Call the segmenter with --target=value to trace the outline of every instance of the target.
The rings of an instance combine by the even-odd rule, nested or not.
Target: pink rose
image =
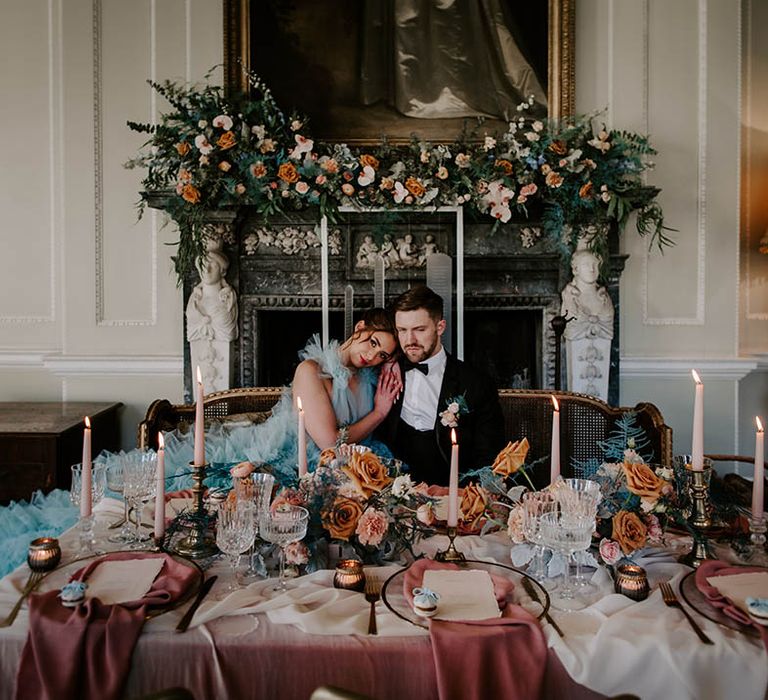
[[[295,188],[298,193],[302,195],[306,194],[309,190],[309,186],[305,181],[301,181],[295,184]]]
[[[418,521],[427,526],[431,526],[436,520],[433,505],[430,503],[426,503],[421,505],[417,508],[416,515]]]
[[[603,538],[600,543],[599,550],[600,555],[604,562],[609,565],[614,565],[623,557],[620,545],[616,541]]]
[[[645,519],[649,541],[657,543],[662,541],[663,531],[657,515],[648,514]]]
[[[354,194],[354,187],[350,184],[346,183],[342,185],[342,191],[345,195],[350,196]]]
[[[303,565],[309,562],[309,551],[307,547],[302,541],[289,543],[284,549],[284,552],[287,564]]]
[[[326,183],[327,179],[325,175],[319,174],[315,179],[316,184],[321,186],[322,185]]]
[[[518,504],[510,510],[507,523],[507,533],[513,543],[518,544],[524,543],[526,539],[523,533],[523,511],[522,504]]]
[[[373,546],[378,546],[383,540],[388,530],[389,524],[388,516],[382,511],[374,509],[367,509],[360,517],[355,531],[361,544]]]
[[[533,183],[522,186],[519,194],[526,197],[531,196],[537,192],[537,185]]]

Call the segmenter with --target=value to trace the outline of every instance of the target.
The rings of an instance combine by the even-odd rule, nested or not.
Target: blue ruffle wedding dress
[[[270,418],[259,426],[217,423],[206,430],[205,443],[206,459],[211,466],[210,475],[206,482],[209,487],[231,486],[228,470],[234,464],[244,461],[270,466],[278,482],[282,485],[294,484],[297,474],[297,416],[294,410],[291,387],[286,387]],[[348,385],[353,371],[342,364],[338,341],[331,341],[326,349],[321,348],[319,337],[315,334],[298,356],[300,360],[313,360],[318,364],[319,377],[332,379],[331,401],[339,426],[354,424],[373,409],[378,372],[371,368],[359,370],[357,385],[353,391]],[[177,430],[165,435],[166,473],[174,478],[167,482],[167,490],[189,487],[189,464],[193,457],[194,445],[193,431],[182,433]],[[309,470],[315,469],[320,450],[308,435],[307,446]],[[382,457],[391,458],[391,453],[385,445],[368,437],[363,443],[369,446]]]

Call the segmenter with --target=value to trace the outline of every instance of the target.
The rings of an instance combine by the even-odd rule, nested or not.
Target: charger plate
[[[695,611],[704,617],[722,626],[759,639],[761,634],[754,625],[745,625],[727,615],[718,608],[712,605],[698,588],[695,583],[696,569],[685,575],[680,584],[680,592],[685,602]]]
[[[43,576],[32,591],[36,593],[44,593],[53,590],[58,590],[68,583],[74,574],[92,561],[102,559],[107,559],[110,555],[119,553],[135,555],[133,559],[140,559],[157,556],[157,552],[137,550],[118,550],[79,558],[66,562]],[[149,606],[147,610],[146,619],[150,619],[166,613],[179,607],[196,595],[204,579],[204,572],[196,562],[171,552],[164,552],[175,561],[192,569],[196,575],[187,591],[176,600],[165,605]]]
[[[506,602],[520,605],[533,615],[540,619],[547,613],[550,607],[550,598],[546,589],[533,578],[521,570],[506,565],[476,560],[466,560],[466,569],[484,570],[494,576],[500,576],[511,580],[515,585]],[[404,595],[404,576],[410,566],[396,572],[386,580],[382,588],[382,599],[386,606],[398,617],[420,627],[429,628],[429,619],[416,615],[411,605]],[[528,579],[537,593],[540,602],[533,601],[526,592],[522,583],[523,579]]]

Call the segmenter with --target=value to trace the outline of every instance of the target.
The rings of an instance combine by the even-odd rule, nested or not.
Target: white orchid
[[[214,148],[209,142],[207,138],[204,134],[201,134],[196,137],[194,142],[201,154],[206,155],[210,154],[214,149]]]
[[[400,181],[396,181],[394,185],[393,192],[393,198],[396,203],[401,203],[409,194],[407,190],[404,186]]]
[[[312,150],[314,145],[314,141],[298,134],[295,137],[296,146],[289,155],[289,158],[294,159],[299,159],[303,153],[309,154]]]
[[[220,128],[226,131],[230,130],[233,125],[233,120],[227,115],[218,115],[213,119],[212,124],[215,128]]]
[[[373,183],[375,179],[375,173],[374,169],[370,165],[366,165],[358,177],[358,184],[363,187],[367,186]]]

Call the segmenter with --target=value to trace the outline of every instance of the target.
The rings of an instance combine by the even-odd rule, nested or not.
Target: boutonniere
[[[458,426],[460,416],[469,413],[469,409],[466,400],[465,394],[447,399],[445,410],[440,413],[441,424],[447,427],[454,428]]]

